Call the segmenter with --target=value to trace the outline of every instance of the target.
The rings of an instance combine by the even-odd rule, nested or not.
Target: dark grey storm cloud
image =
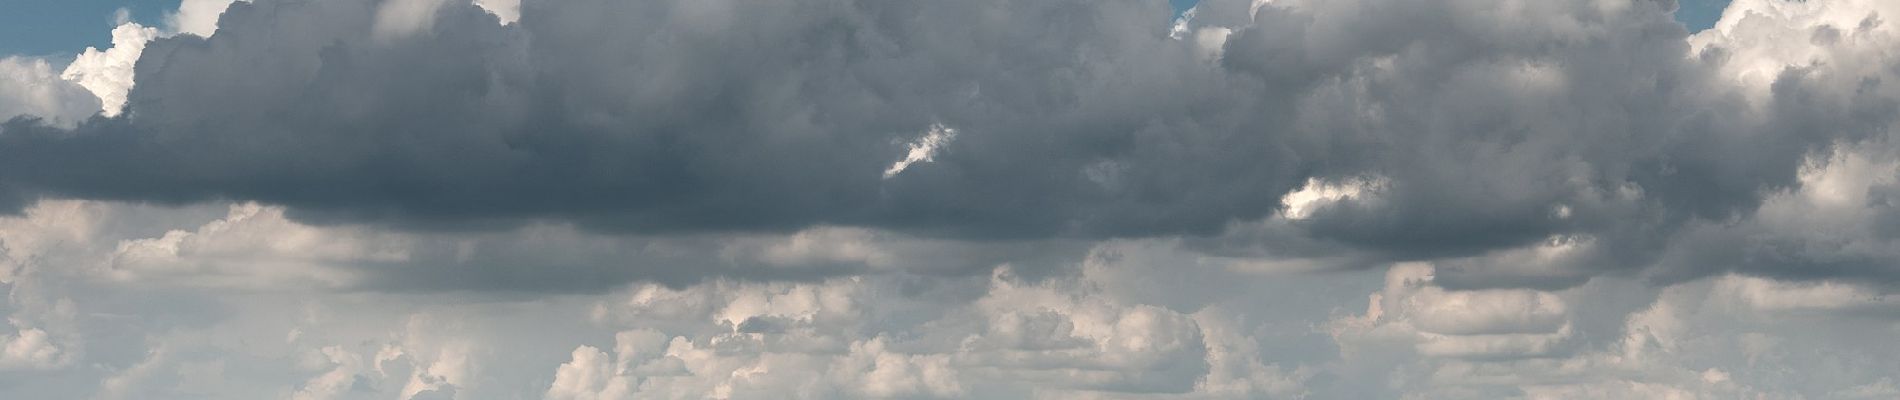
[[[1713,74],[1732,56],[1722,47],[1693,50],[1668,1],[1548,1],[1495,10],[1479,1],[1315,2],[1298,7],[1206,0],[1186,25],[1200,33],[1232,31],[1211,49],[1199,38],[1171,38],[1165,2],[1151,1],[524,1],[519,22],[505,25],[475,6],[451,3],[425,22],[391,30],[374,1],[263,1],[233,5],[211,38],[181,36],[152,42],[140,60],[126,118],[92,120],[70,130],[17,119],[0,133],[0,205],[18,208],[34,197],[63,197],[181,203],[218,199],[255,200],[289,206],[299,220],[457,230],[554,219],[612,232],[786,231],[818,225],[862,226],[931,237],[983,238],[1213,236],[1210,252],[1351,259],[1357,266],[1402,260],[1447,260],[1440,284],[1567,287],[1597,272],[1656,265],[1691,228],[1747,217],[1771,194],[1798,186],[1797,173],[1812,156],[1889,135],[1897,103],[1883,75],[1815,77],[1801,67],[1779,72],[1764,101]],[[1256,229],[1234,227],[1274,216],[1282,196],[1309,181],[1379,177],[1377,201],[1339,203],[1314,210],[1310,218],[1271,221]],[[1553,237],[1587,237],[1592,245],[1552,273],[1463,279],[1501,266],[1493,252],[1551,241]],[[887,178],[881,174],[935,123],[959,131],[933,158]],[[1895,276],[1890,257],[1859,270]]]
[[[1234,217],[1260,217],[1298,178],[1295,158],[1255,113],[1249,82],[1189,56],[1189,48],[1167,37],[1165,4],[1132,1],[1023,3],[806,1],[766,4],[683,2],[529,2],[519,24],[504,26],[479,8],[465,5],[441,8],[431,28],[409,36],[378,36],[373,2],[266,1],[232,7],[211,39],[180,37],[153,42],[141,60],[129,119],[96,121],[72,132],[17,123],[8,128],[3,149],[10,192],[41,195],[179,202],[216,198],[254,199],[289,205],[305,220],[365,220],[419,226],[554,218],[625,230],[786,230],[823,222],[986,237],[1137,235],[1186,231],[1212,232]],[[886,181],[880,174],[935,122],[964,132],[937,159]],[[1092,164],[1112,175],[1113,186],[1092,181],[1084,171]]]

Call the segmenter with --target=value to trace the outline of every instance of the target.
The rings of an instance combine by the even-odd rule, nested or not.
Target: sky
[[[9,0],[7,4],[8,11],[0,20],[0,42],[0,54],[19,55],[53,56],[76,52],[87,47],[106,47],[111,45],[110,29],[115,26],[117,13],[123,9],[131,20],[151,23],[162,20],[164,11],[177,9],[180,2],[176,0]]]
[[[1900,391],[1900,145],[1900,31],[1896,1],[1412,0],[1048,0],[784,0],[186,0],[154,3],[8,2],[0,45],[0,362],[0,398],[93,399],[1648,399],[1893,399]]]
[[[1678,0],[1679,9],[1673,14],[1677,20],[1681,22],[1692,32],[1696,32],[1710,28],[1721,18],[1722,12],[1730,2],[1729,0]]]

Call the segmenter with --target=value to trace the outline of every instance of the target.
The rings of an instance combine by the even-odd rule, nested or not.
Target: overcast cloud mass
[[[0,399],[913,399],[1900,399],[1900,91],[1900,2],[1885,0],[1733,0],[1712,28],[1693,33],[1675,18],[1676,0],[1203,0],[1179,15],[1163,0],[185,0],[157,21],[120,20],[109,48],[72,49],[71,56],[0,56]]]

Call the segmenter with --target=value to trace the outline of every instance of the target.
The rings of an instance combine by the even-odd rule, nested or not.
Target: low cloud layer
[[[0,57],[0,224],[0,398],[557,399],[696,398],[1420,398],[1894,398],[1900,355],[1888,350],[1900,314],[1900,148],[1893,145],[1900,112],[1899,2],[1734,0],[1714,28],[1692,34],[1672,18],[1670,0],[1461,1],[1202,0],[1174,20],[1162,1],[840,1],[188,0],[158,21],[118,25],[111,46],[60,57]]]
[[[708,232],[791,232],[821,226],[863,227],[928,237],[989,240],[1246,235],[1291,210],[1287,240],[1237,240],[1267,253],[1352,259],[1359,265],[1480,257],[1557,240],[1588,241],[1568,275],[1511,284],[1570,285],[1597,272],[1662,264],[1702,227],[1751,216],[1774,194],[1798,189],[1800,170],[1846,150],[1886,159],[1896,99],[1884,46],[1892,41],[1881,7],[1745,1],[1717,28],[1692,37],[1667,15],[1668,1],[1558,2],[1500,8],[1478,3],[1204,2],[1173,28],[1151,22],[1163,5],[1132,1],[1053,3],[925,2],[738,4],[690,2],[527,2],[507,24],[479,5],[430,1],[266,2],[234,4],[208,38],[201,23],[173,22],[186,33],[152,40],[129,38],[113,49],[81,58],[67,74],[100,95],[112,116],[123,72],[92,72],[128,53],[139,61],[125,116],[59,127],[73,117],[12,122],[0,137],[6,198],[14,211],[48,196],[179,204],[221,199],[283,204],[297,221],[429,231],[493,230],[547,221],[633,235]],[[1380,181],[1365,197],[1289,209],[1279,200],[1313,182]]]

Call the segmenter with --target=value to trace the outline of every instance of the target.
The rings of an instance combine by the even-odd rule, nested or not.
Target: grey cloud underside
[[[1886,79],[1895,70],[1817,72],[1823,67],[1785,68],[1759,102],[1714,72],[1730,60],[1728,48],[1692,49],[1668,2],[1635,1],[1620,9],[1585,1],[1539,2],[1496,13],[1467,2],[1314,2],[1252,9],[1247,1],[1204,1],[1191,24],[1234,29],[1214,60],[1192,40],[1170,39],[1162,1],[843,1],[805,0],[758,4],[691,1],[525,1],[518,24],[503,25],[473,5],[446,5],[426,28],[410,36],[378,33],[374,1],[263,1],[233,5],[214,36],[162,38],[145,48],[126,118],[90,120],[71,130],[15,119],[0,133],[0,204],[17,208],[43,196],[181,203],[227,198],[282,204],[300,221],[368,223],[424,230],[464,230],[550,219],[623,234],[792,230],[818,225],[861,226],[930,237],[1008,239],[1187,236],[1211,254],[1324,258],[1364,267],[1402,260],[1443,260],[1440,285],[1568,287],[1597,273],[1660,265],[1700,277],[1712,263],[1761,272],[1829,257],[1797,252],[1761,267],[1707,260],[1760,259],[1723,246],[1715,227],[1748,217],[1769,195],[1796,187],[1803,164],[1842,145],[1884,149],[1899,102]],[[1300,220],[1271,219],[1283,196],[1311,178],[1343,179],[1385,177],[1377,202],[1338,202]],[[1595,245],[1546,274],[1500,275],[1490,253],[1568,235],[1589,237]],[[933,157],[887,180],[880,174],[937,122],[960,132]],[[1894,278],[1894,257],[1874,255],[1779,276]]]
[[[975,3],[891,2],[801,2],[743,7],[670,2],[526,4],[521,24],[506,26],[472,5],[441,9],[432,31],[386,41],[371,34],[375,7],[367,2],[264,2],[236,5],[211,39],[180,37],[154,43],[141,64],[129,120],[95,122],[72,132],[16,123],[8,131],[5,157],[11,186],[30,194],[175,202],[219,198],[254,199],[289,205],[305,220],[365,220],[427,226],[549,218],[631,231],[786,230],[821,223],[887,227],[949,235],[1017,237],[1128,235],[1183,231],[1212,232],[1234,216],[1259,217],[1295,180],[1290,156],[1268,136],[1229,133],[1261,129],[1244,104],[1229,104],[1247,85],[1195,60],[1165,36],[1162,5],[1062,3],[997,7]],[[934,121],[969,132],[934,163],[887,182],[878,174]],[[1126,168],[1125,190],[1112,191],[1087,179],[1082,169],[1099,162]]]

